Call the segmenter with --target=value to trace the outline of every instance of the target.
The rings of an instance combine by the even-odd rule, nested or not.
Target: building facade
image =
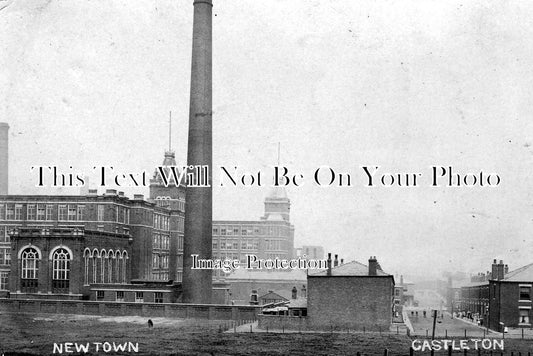
[[[239,260],[243,265],[246,261],[246,255],[256,255],[262,259],[276,258],[285,259],[291,259],[294,255],[294,227],[290,222],[290,202],[284,189],[276,186],[265,199],[265,215],[258,221],[213,221],[213,259],[228,259]],[[214,271],[213,277],[219,280],[225,278],[225,273],[221,271]]]
[[[473,276],[469,284],[461,287],[460,300],[457,304],[462,315],[475,320],[479,320],[485,326],[497,331],[502,331],[504,327],[531,328],[533,300],[532,290],[533,286],[533,263],[512,271],[501,261],[494,260],[491,272],[483,273]]]
[[[135,195],[131,200],[115,190],[109,189],[101,196],[94,190],[89,190],[89,194],[84,196],[22,195],[0,195],[0,293],[6,295],[9,291],[11,297],[23,297],[88,298],[92,284],[119,285],[143,281],[168,283],[179,277],[183,267],[179,265],[183,247],[184,189],[160,189],[154,177],[150,192],[154,199],[147,202],[142,195]]]
[[[355,261],[331,267],[331,258],[329,257],[329,266],[328,270],[308,275],[307,308],[307,317],[311,326],[317,329],[324,329],[337,328],[344,329],[389,330],[393,316],[393,302],[395,286],[394,277],[382,271],[375,257],[370,258],[368,267]]]

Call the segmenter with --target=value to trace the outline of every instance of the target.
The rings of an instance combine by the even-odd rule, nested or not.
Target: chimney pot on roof
[[[338,256],[339,255],[335,254],[334,267],[337,267],[339,262],[338,260]]]
[[[369,264],[368,269],[369,267],[368,275],[371,276],[376,276],[377,274],[377,264],[378,266],[377,259],[376,260],[375,256],[371,256],[371,257],[368,262],[369,262]]]

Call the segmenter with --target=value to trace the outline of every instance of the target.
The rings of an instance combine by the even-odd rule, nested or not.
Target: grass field
[[[94,342],[138,343],[139,352],[123,352],[117,354],[136,355],[300,355],[351,355],[356,356],[359,351],[362,355],[383,355],[385,347],[390,351],[389,355],[409,355],[410,339],[404,335],[387,334],[319,333],[269,333],[231,332],[220,332],[229,322],[186,319],[175,319],[153,318],[155,328],[149,329],[146,323],[148,318],[136,317],[108,317],[42,314],[37,315],[5,313],[0,315],[0,355],[20,354],[43,355],[53,354],[53,345],[68,342],[93,345]],[[95,352],[95,346],[91,346],[88,354],[108,355],[113,353]],[[526,350],[526,345],[516,344],[515,350]],[[249,330],[247,326],[240,330]],[[516,343],[521,340],[511,340]],[[533,343],[529,340],[530,347]]]

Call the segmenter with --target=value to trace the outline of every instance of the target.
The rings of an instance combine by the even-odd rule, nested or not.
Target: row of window
[[[152,239],[152,248],[155,249],[169,250],[170,248],[170,236],[166,235],[162,235],[155,233],[157,234],[153,234]]]
[[[50,221],[55,220],[54,211],[54,204],[0,204],[0,220],[18,220],[39,221]],[[86,206],[79,204],[57,204],[57,220],[62,221],[82,221],[86,220]],[[120,206],[116,206],[115,221],[120,223],[129,224],[130,216],[130,209]],[[97,204],[97,221],[105,221],[105,204]]]
[[[41,259],[40,251],[32,246],[30,246],[23,249],[20,254],[21,282],[21,291],[27,293],[36,293],[38,290],[38,286],[39,266]],[[70,276],[70,264],[72,257],[69,251],[66,248],[58,247],[53,250],[52,257],[52,293],[68,293]]]
[[[154,213],[153,218],[153,228],[161,230],[168,231],[170,230],[169,217],[164,215]]]
[[[212,241],[212,248],[214,251],[221,250],[253,250],[257,251],[259,248],[259,243],[258,239],[248,239],[245,238],[241,239],[220,239],[220,241],[216,240]],[[268,251],[283,251],[283,240],[275,239],[264,239],[264,249]]]
[[[267,236],[287,236],[289,231],[288,227],[278,226],[236,226],[213,226],[213,235],[216,236],[220,235],[223,236],[254,236],[258,235]]]
[[[125,291],[115,291],[117,292],[108,291],[108,293],[115,293],[115,301],[120,302],[125,302]],[[137,303],[143,303],[145,300],[144,296],[144,292],[136,291],[134,301]],[[154,298],[153,303],[163,303],[164,299],[163,298],[163,292],[154,292]],[[105,291],[101,290],[96,291],[96,300],[100,301],[105,300]]]
[[[152,275],[152,280],[164,281],[168,281],[169,279],[169,273],[167,272],[153,272]]]
[[[96,249],[92,250],[86,249],[84,253],[84,284],[88,285],[91,283],[126,283],[127,277],[127,264],[128,256],[127,251],[99,250]]]
[[[163,197],[158,196],[155,200],[157,206],[166,207],[170,207],[172,202],[170,201],[174,202],[177,200],[173,199],[171,200],[171,198],[167,196]],[[181,211],[185,211],[185,201],[178,198],[177,203],[177,209]]]
[[[162,255],[158,253],[153,253],[152,256],[152,269],[155,270],[164,269],[168,269],[169,265],[169,255]]]

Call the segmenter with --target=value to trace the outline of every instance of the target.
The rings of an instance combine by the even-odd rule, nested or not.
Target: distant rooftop
[[[332,267],[331,272],[332,276],[369,276],[369,267],[363,264],[356,261],[352,261],[338,266],[336,267]],[[327,276],[328,270],[323,270],[316,273],[309,273],[310,276]],[[392,276],[379,269],[377,269],[377,276]]]
[[[505,281],[516,282],[533,282],[533,263],[530,264],[522,267],[512,271],[508,272],[505,276],[503,280]]]

